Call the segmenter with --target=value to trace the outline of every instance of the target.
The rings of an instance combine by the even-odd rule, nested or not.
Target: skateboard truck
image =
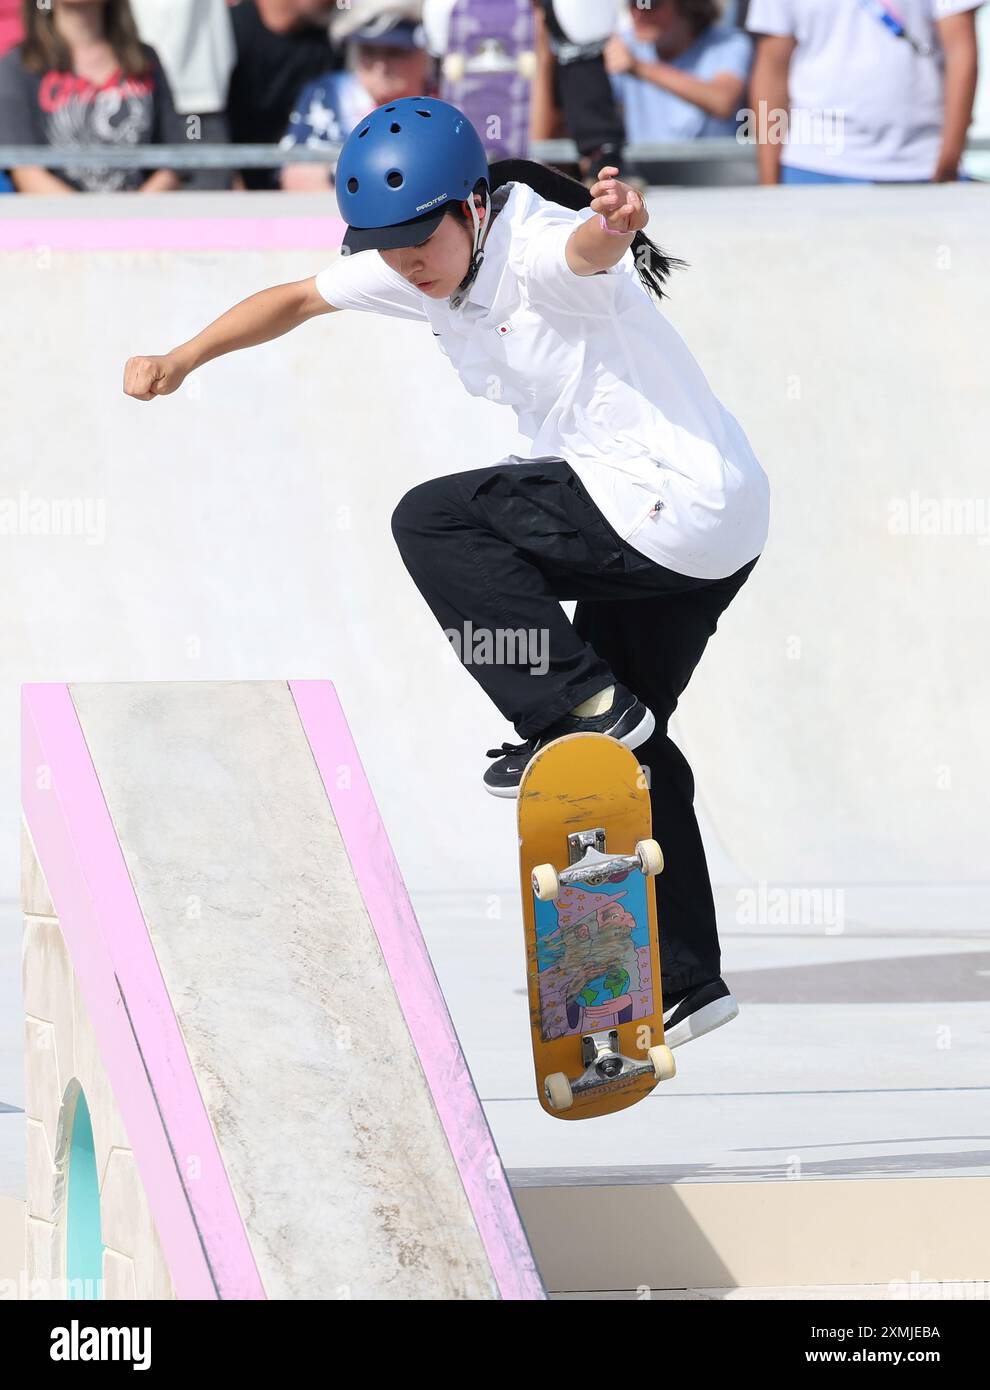
[[[676,1063],[670,1050],[664,1043],[649,1048],[646,1061],[636,1061],[623,1055],[619,1049],[619,1036],[616,1029],[582,1035],[582,1059],[586,1070],[574,1081],[561,1072],[547,1075],[544,1082],[544,1093],[553,1110],[565,1110],[570,1108],[575,1098],[604,1086],[624,1085],[646,1075],[655,1080],[668,1080],[676,1074]]]
[[[572,1096],[604,1084],[613,1083],[621,1079],[655,1074],[652,1062],[638,1062],[625,1056],[620,1052],[618,1030],[613,1028],[606,1031],[591,1033],[581,1036],[582,1060],[586,1069],[580,1078],[570,1083]]]
[[[625,1085],[648,1074],[654,1080],[670,1079],[677,1070],[670,1048],[661,1043],[648,1049],[646,1060],[640,1061],[627,1057],[620,1051],[618,1029],[610,1029],[584,1034],[581,1039],[583,1073],[573,1081],[562,1071],[546,1075],[543,1092],[554,1111],[571,1108],[575,1097],[605,1086]],[[606,853],[606,834],[603,827],[567,834],[569,866],[559,872],[550,864],[535,865],[532,874],[532,886],[535,897],[544,901],[557,899],[562,887],[580,883],[594,888],[635,870],[652,877],[663,870],[663,856],[659,844],[653,839],[636,842],[634,854],[619,855]]]
[[[477,52],[469,56],[459,52],[448,53],[443,60],[443,75],[448,82],[461,82],[468,75],[516,74],[529,81],[534,79],[539,68],[535,52],[527,51],[512,55],[506,52],[505,45],[498,39],[484,38],[479,41]]]
[[[638,870],[649,876],[661,873],[663,866],[663,856],[659,844],[653,839],[637,842],[634,855],[610,855],[605,852],[606,840],[605,829],[599,828],[568,834],[569,867],[558,872],[551,864],[536,865],[532,873],[532,886],[535,897],[541,901],[557,899],[562,886],[578,883],[596,887],[619,875]]]

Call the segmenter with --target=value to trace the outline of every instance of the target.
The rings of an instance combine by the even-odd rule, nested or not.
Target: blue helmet
[[[341,151],[336,169],[336,195],[341,214],[349,226],[343,242],[346,252],[403,247],[420,244],[438,227],[448,204],[471,198],[480,183],[489,188],[489,164],[481,139],[465,115],[449,103],[430,97],[406,97],[374,110],[352,130]]]

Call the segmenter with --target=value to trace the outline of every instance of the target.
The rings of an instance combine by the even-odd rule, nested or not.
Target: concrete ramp
[[[24,898],[28,1148],[27,1266],[38,1297],[64,1280],[84,1296],[148,1298],[433,1299],[542,1298],[543,1292],[515,1206],[370,790],[331,684],[308,682],[30,685],[23,689]]]

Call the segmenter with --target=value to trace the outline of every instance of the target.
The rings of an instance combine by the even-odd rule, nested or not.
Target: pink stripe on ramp
[[[177,1295],[184,1299],[258,1299],[266,1297],[180,1030],[67,685],[35,684],[22,687],[22,805],[104,1062],[125,1124]],[[199,1173],[187,1178],[192,1159]]]
[[[544,1299],[545,1294],[479,1099],[465,1061],[388,838],[333,685],[324,681],[289,681],[289,685],[367,909],[465,1189],[501,1295],[506,1299]],[[346,787],[339,786],[341,768],[347,771]]]
[[[60,219],[10,218],[0,223],[0,252],[36,252],[42,249],[61,252],[154,251],[257,251],[310,250],[328,253],[339,250],[346,225],[336,214],[324,217],[245,218],[169,218],[139,217],[117,218],[80,217]]]

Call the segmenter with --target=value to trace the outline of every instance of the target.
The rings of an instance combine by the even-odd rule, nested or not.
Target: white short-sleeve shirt
[[[940,150],[944,120],[944,60],[938,41],[937,20],[978,8],[982,0],[888,0],[884,5],[857,0],[750,0],[746,28],[755,33],[796,38],[789,76],[790,126],[781,161],[785,166],[853,178],[882,181],[928,181],[934,174]],[[901,22],[908,37],[898,37],[881,19],[884,7]]]
[[[738,423],[716,398],[699,366],[640,281],[630,251],[607,273],[580,277],[566,264],[565,245],[577,225],[593,214],[590,208],[576,212],[544,199],[525,184],[513,182],[495,195],[504,204],[491,224],[482,267],[461,310],[424,295],[371,251],[343,257],[316,276],[317,289],[330,305],[426,321],[468,392],[512,406],[535,457],[554,456],[568,461],[613,529],[634,548],[670,570],[695,578],[718,579],[733,573],[761,553],[768,531],[769,485]]]

